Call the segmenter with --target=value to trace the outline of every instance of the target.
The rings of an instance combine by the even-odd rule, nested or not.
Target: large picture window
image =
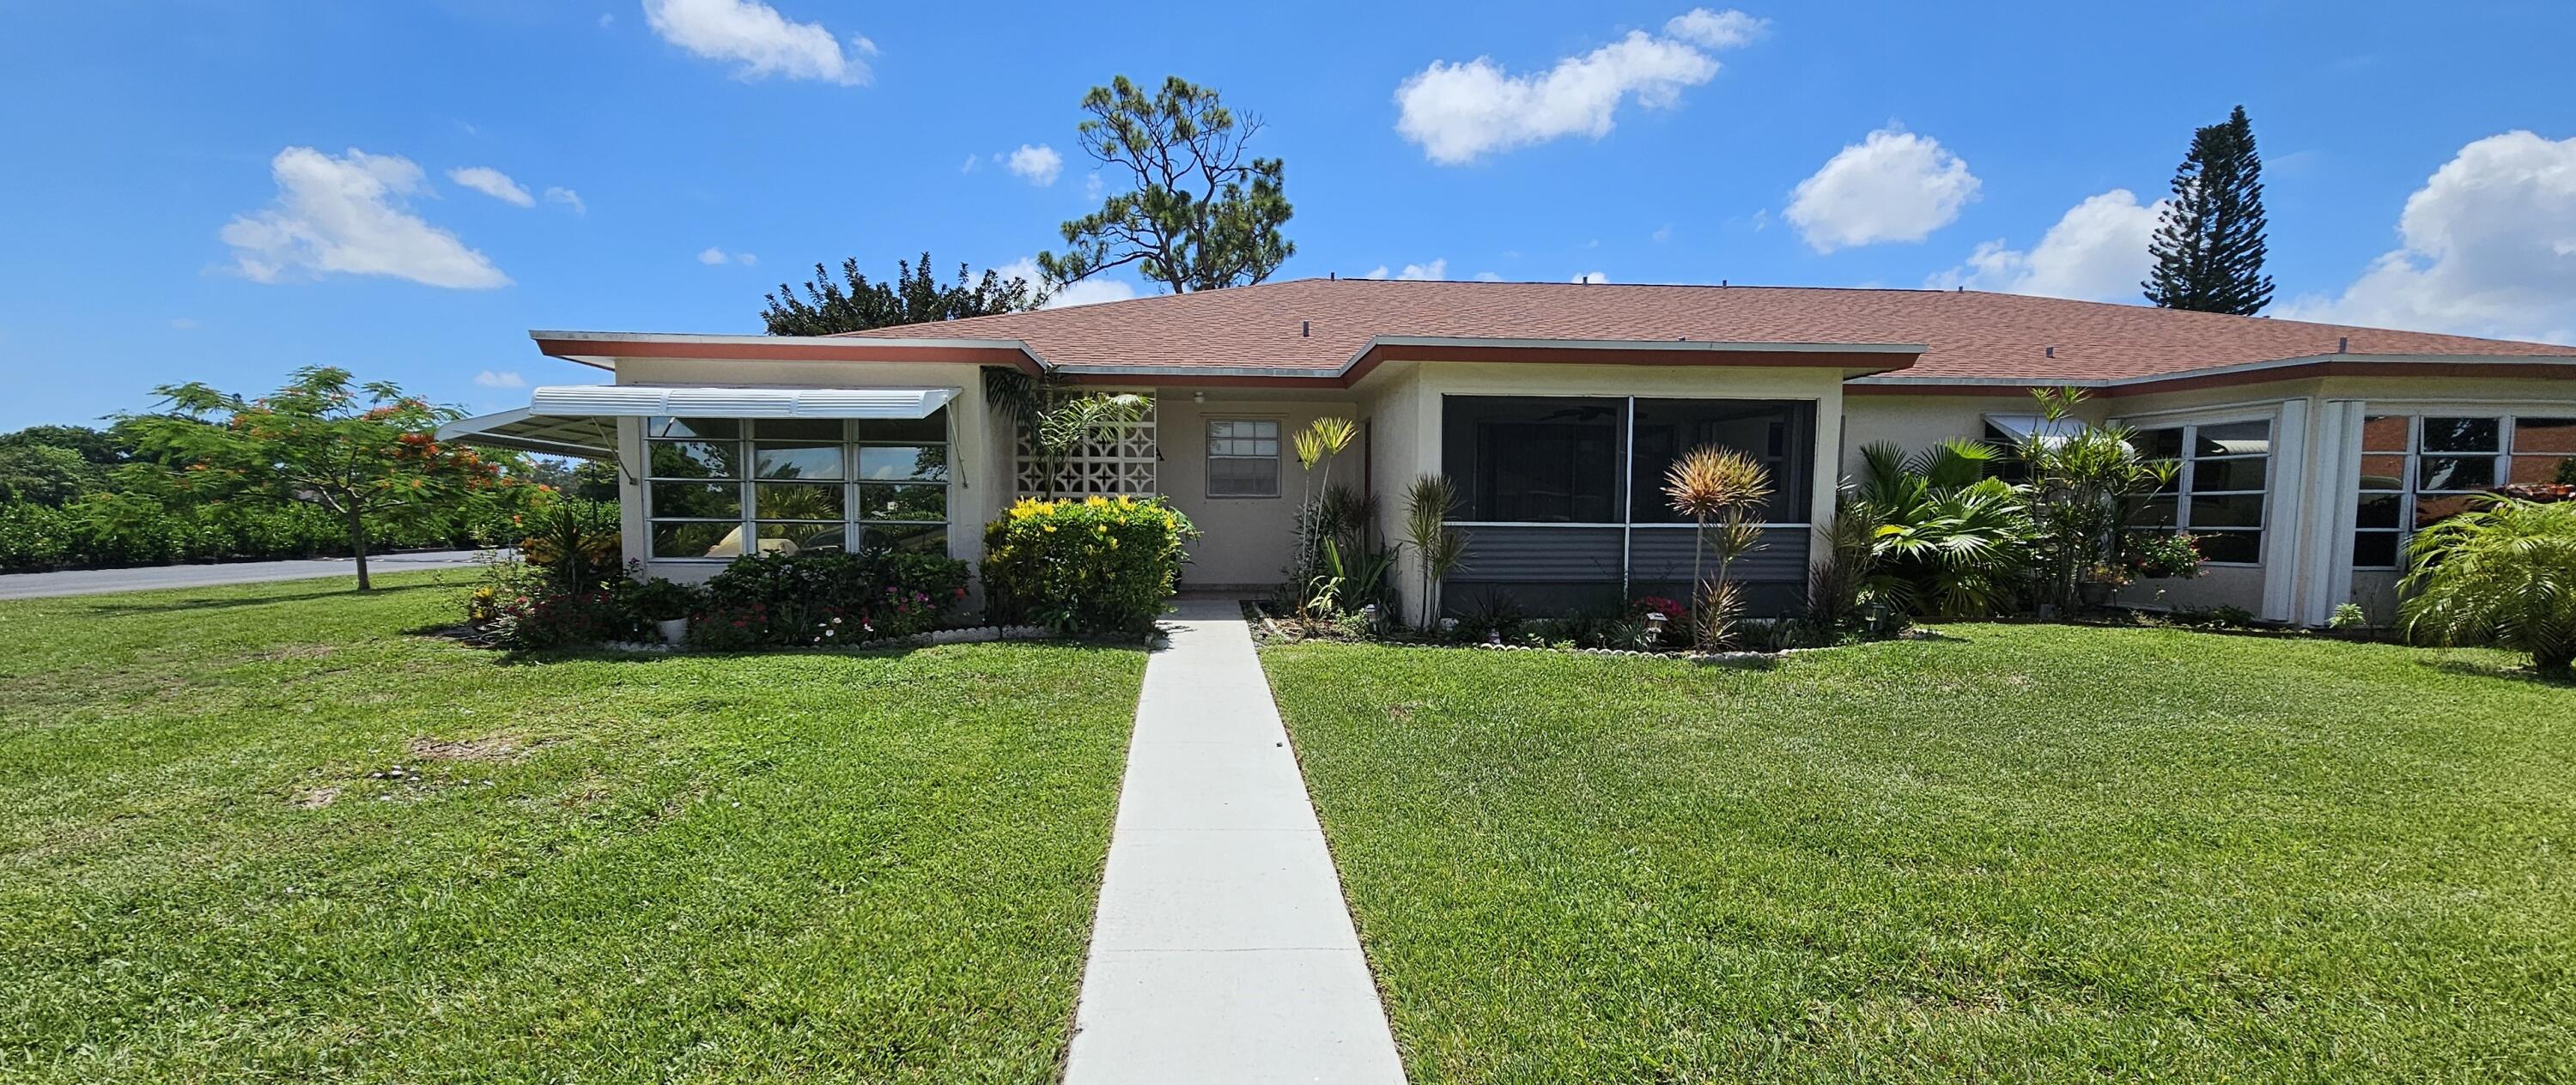
[[[2150,499],[2141,517],[2145,524],[2190,533],[2206,562],[2222,565],[2260,564],[2271,446],[2271,422],[2260,420],[2139,429],[2136,440],[2142,452],[2152,458],[2176,461],[2179,467],[2173,484]]]
[[[2576,473],[2576,419],[2552,417],[2419,415],[2371,415],[2364,420],[2352,558],[2357,569],[2392,569],[2401,566],[2405,539],[2414,531],[2473,507],[2480,496],[2507,484],[2552,483]]]
[[[1626,401],[1607,398],[1521,398],[1452,396],[1444,400],[1443,460],[1447,475],[1460,487],[1461,505],[1455,516],[1467,522],[1615,524],[1623,513],[1620,495]]]
[[[1456,519],[1469,522],[1613,525],[1681,523],[1662,495],[1663,476],[1673,461],[1694,449],[1711,445],[1747,454],[1768,469],[1774,494],[1765,518],[1773,524],[1803,524],[1808,497],[1814,406],[1809,402],[1768,400],[1449,396],[1443,402],[1443,463],[1462,493]]]
[[[875,546],[943,553],[947,550],[948,446],[944,411],[920,420],[762,419],[756,420],[655,417],[646,420],[648,474],[646,496],[653,558],[728,560],[750,552],[833,551]]]

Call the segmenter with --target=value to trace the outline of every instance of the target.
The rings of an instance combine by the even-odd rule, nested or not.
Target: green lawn
[[[2503,655],[2137,630],[1965,625],[1944,641],[1877,644],[1748,672],[1652,660],[1309,644],[1264,653],[1413,1076],[1420,1081],[2045,1080],[2566,1080],[2576,1077],[2576,689],[2513,678]]]
[[[796,1080],[1034,1081],[1051,1079],[1067,1038],[1143,660],[1138,651],[1042,645],[956,646],[901,653],[715,658],[577,658],[532,664],[405,631],[453,620],[456,588],[388,576],[389,590],[359,598],[330,581],[0,604],[0,1030],[0,1079],[469,1081]],[[421,782],[368,778],[399,764]]]

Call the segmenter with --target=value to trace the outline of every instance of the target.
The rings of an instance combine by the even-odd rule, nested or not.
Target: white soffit
[[[678,416],[738,418],[848,418],[913,419],[926,418],[960,394],[959,388],[815,388],[612,385],[541,386],[533,390],[530,413],[548,416]]]

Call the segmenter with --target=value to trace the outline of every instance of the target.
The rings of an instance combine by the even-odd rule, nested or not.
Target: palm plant
[[[1422,584],[1423,629],[1435,628],[1441,611],[1439,592],[1441,584],[1463,565],[1467,539],[1464,532],[1449,527],[1446,522],[1457,501],[1456,487],[1444,474],[1424,474],[1412,482],[1406,492],[1405,544],[1412,546],[1419,561]]]
[[[2576,658],[2576,503],[2545,504],[2510,498],[2496,498],[2484,505],[2418,530],[2409,546],[2409,571],[2401,583],[2401,625],[2411,637],[2443,644],[2484,644],[2529,654],[2536,670],[2553,677],[2568,678]]]
[[[1296,533],[1287,587],[1300,614],[1329,609],[1340,593],[1338,583],[1328,585],[1333,591],[1319,591],[1319,581],[1328,576],[1324,548],[1330,537],[1326,506],[1332,493],[1330,474],[1333,459],[1348,448],[1358,435],[1357,423],[1346,417],[1319,417],[1293,436],[1291,444],[1305,478],[1294,528]]]
[[[1694,520],[1693,610],[1695,639],[1704,650],[1722,647],[1730,641],[1743,609],[1741,589],[1730,577],[1732,562],[1761,545],[1761,512],[1771,493],[1768,473],[1758,461],[1740,452],[1704,445],[1683,455],[1668,468],[1663,489],[1673,510]],[[1704,558],[1713,549],[1719,567],[1715,579],[1703,578]],[[1719,530],[1711,534],[1712,520]]]
[[[2077,602],[2079,584],[2091,575],[2116,574],[2123,566],[2135,516],[2156,493],[2171,486],[2180,470],[2177,462],[2149,458],[2137,448],[2134,429],[2086,424],[2069,431],[2061,426],[2038,427],[2015,451],[2028,468],[2030,480],[2025,492],[2037,532],[2046,599],[2067,606]],[[2080,389],[2034,389],[2044,417],[2051,423],[2063,422],[2085,398]]]
[[[1864,474],[1852,501],[1878,522],[1873,550],[1878,565],[1869,586],[1912,613],[1981,615],[2001,608],[2011,600],[2015,582],[2027,568],[2037,530],[2027,511],[2024,490],[1984,474],[1998,454],[1988,445],[1957,439],[1910,455],[1888,443],[1863,447]]]

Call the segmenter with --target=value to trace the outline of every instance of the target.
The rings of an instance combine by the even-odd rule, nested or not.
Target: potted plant
[[[687,643],[688,615],[701,606],[702,589],[659,578],[654,578],[638,583],[632,591],[630,602],[638,618],[652,624],[663,643],[675,646]]]
[[[2129,582],[2128,573],[2122,567],[2101,562],[2085,569],[2077,584],[2078,599],[2084,606],[2097,608],[2107,605],[2118,590]]]

